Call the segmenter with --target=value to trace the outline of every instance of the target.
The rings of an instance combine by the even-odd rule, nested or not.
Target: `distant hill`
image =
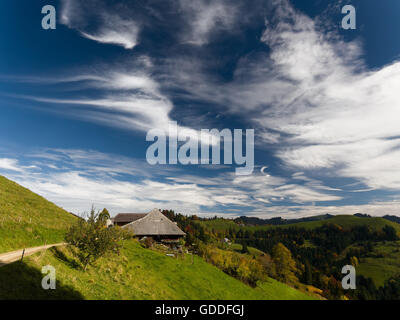
[[[15,183],[0,175],[0,253],[14,250],[26,247],[30,247],[53,243],[62,242],[64,237],[64,233],[69,225],[76,221],[77,217],[56,206],[42,197]]]
[[[400,217],[392,215],[384,215],[386,216],[382,216],[382,218],[387,220],[390,221],[400,224]],[[357,213],[353,215],[358,217],[365,218],[370,218],[373,217],[367,214],[365,214]]]
[[[389,220],[385,218],[364,216],[363,217],[354,215],[323,215],[309,218],[292,219],[286,220],[281,218],[265,219],[258,219],[264,221],[270,221],[272,220],[276,222],[275,224],[257,224],[253,223],[247,224],[243,223],[243,217],[233,220],[220,218],[208,220],[200,221],[201,224],[211,231],[227,231],[230,229],[237,230],[241,228],[258,229],[283,228],[294,227],[309,229],[314,229],[326,224],[336,224],[346,229],[355,226],[368,226],[374,230],[381,230],[386,225],[393,226],[400,235],[400,224]],[[252,222],[255,222],[257,218],[250,218]],[[281,220],[281,223],[276,223]]]
[[[346,229],[357,226],[367,226],[374,230],[381,230],[384,226],[388,225],[393,227],[400,234],[400,225],[394,222],[385,219],[380,217],[362,217],[351,215],[338,215],[324,220],[319,220],[306,222],[302,222],[291,224],[285,225],[282,227],[296,227],[308,229],[312,229],[317,228],[323,225],[330,224],[335,224],[340,226]]]
[[[125,242],[125,246],[120,255],[100,259],[96,267],[91,267],[85,272],[79,269],[74,268],[74,260],[65,248],[54,248],[45,252],[26,258],[23,263],[19,262],[2,267],[0,274],[0,299],[120,299],[124,300],[133,299],[140,299],[196,300],[200,299],[223,300],[231,299],[236,300],[308,300],[313,298],[278,281],[271,279],[253,288],[226,274],[197,256],[193,256],[193,265],[191,255],[186,255],[184,259],[169,257],[162,253],[142,248],[137,241],[130,240]],[[42,274],[40,269],[46,265],[53,265],[57,271],[57,290],[42,290],[41,285]]]
[[[276,217],[268,219],[261,219],[256,217],[252,217],[242,216],[234,220],[234,221],[239,224],[250,225],[258,226],[256,225],[281,225],[297,223],[302,222],[314,221],[325,220],[333,217],[333,215],[327,214],[326,215],[322,215],[295,219],[285,219],[281,217]]]
[[[400,217],[391,215],[387,215],[383,216],[384,219],[400,224]]]
[[[253,217],[242,216],[233,220],[236,224],[242,224],[246,226],[251,226],[274,225],[285,225],[298,223],[302,222],[306,222],[327,220],[332,218],[336,216],[329,214],[324,214],[326,215],[321,215],[309,217],[294,219],[285,219],[281,217],[276,217],[268,219],[264,219]],[[400,217],[391,215],[386,215],[381,218],[400,224]],[[359,213],[353,215],[360,218],[373,218],[371,215]]]

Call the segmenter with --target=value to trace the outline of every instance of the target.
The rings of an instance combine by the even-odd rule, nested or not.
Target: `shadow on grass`
[[[81,265],[74,259],[69,257],[62,251],[57,247],[54,247],[50,249],[56,258],[60,260],[66,264],[70,267],[77,270],[82,269]]]
[[[84,298],[80,293],[70,286],[62,285],[59,280],[56,283],[56,290],[44,290],[41,285],[42,280],[45,275],[38,270],[27,265],[23,262],[16,262],[0,268],[0,300],[83,300]]]

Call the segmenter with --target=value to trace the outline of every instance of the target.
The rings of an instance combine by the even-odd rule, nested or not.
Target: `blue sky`
[[[120,212],[145,212],[155,208],[170,208],[188,214],[236,216],[243,215],[296,217],[330,213],[335,214],[363,212],[374,215],[400,214],[400,161],[400,95],[400,42],[398,38],[400,3],[396,0],[387,0],[382,3],[370,0],[336,1],[269,0],[248,2],[244,0],[150,1],[63,0],[59,1],[3,0],[0,5],[0,174],[18,182],[68,210],[79,213],[89,210],[92,203],[98,208],[106,207],[114,214]],[[165,129],[170,121],[177,121],[180,127],[197,132],[202,129],[255,129],[255,171],[249,176],[235,176],[235,165],[149,165],[146,161],[146,133],[153,128]],[[353,4],[357,13],[357,30],[341,30],[341,8],[347,4]],[[41,8],[49,3],[57,9],[57,30],[41,29]]]

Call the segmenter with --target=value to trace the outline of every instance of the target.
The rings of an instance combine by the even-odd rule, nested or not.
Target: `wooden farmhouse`
[[[155,209],[150,212],[146,214],[131,213],[127,213],[119,214],[113,218],[114,225],[117,225],[127,229],[133,231],[134,235],[138,237],[151,237],[156,240],[176,240],[186,235],[176,224],[170,220],[157,209]]]
[[[112,219],[113,224],[121,227],[137,220],[147,215],[146,213],[119,213],[113,218]]]

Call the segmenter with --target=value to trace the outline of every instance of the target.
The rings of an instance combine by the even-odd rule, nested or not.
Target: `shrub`
[[[79,219],[77,223],[69,228],[64,240],[70,245],[78,249],[72,251],[79,260],[83,266],[84,270],[86,270],[87,266],[94,263],[95,261],[109,253],[119,253],[119,249],[121,248],[121,240],[127,239],[133,236],[131,233],[118,227],[106,228],[106,221],[108,216],[105,210],[101,213],[95,213],[93,207],[87,219]]]
[[[143,247],[148,248],[154,247],[153,246],[154,242],[153,238],[149,237],[144,237],[144,238],[140,240],[140,244],[141,243]]]
[[[262,266],[267,275],[272,278],[276,278],[277,276],[276,271],[276,267],[274,262],[269,254],[265,253],[266,254],[260,255],[257,259],[258,261]]]

